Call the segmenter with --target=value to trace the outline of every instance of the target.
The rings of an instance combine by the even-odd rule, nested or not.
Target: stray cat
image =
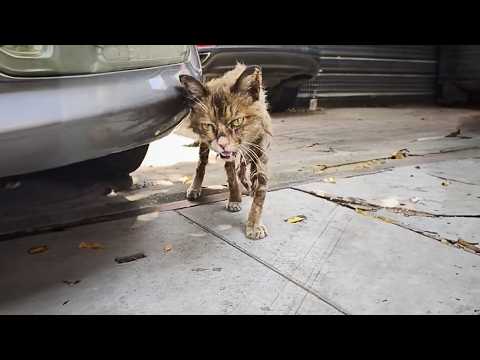
[[[246,224],[246,237],[253,239],[261,239],[267,236],[267,229],[261,222],[261,216],[267,190],[267,165],[268,159],[266,153],[270,146],[271,132],[271,119],[268,112],[262,81],[261,69],[257,66],[246,66],[242,64],[237,64],[234,69],[226,73],[222,77],[211,80],[204,85],[189,75],[180,75],[180,81],[184,87],[191,111],[190,118],[190,125],[195,133],[199,135],[199,160],[193,181],[186,194],[187,199],[194,200],[200,197],[202,185],[210,149],[216,152],[220,158],[224,160],[229,188],[229,199],[226,207],[229,212],[241,211],[241,197],[242,193],[239,181],[253,197],[253,201]],[[247,169],[250,174],[248,182]]]

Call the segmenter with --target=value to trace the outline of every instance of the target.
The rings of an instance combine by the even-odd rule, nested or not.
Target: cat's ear
[[[239,77],[235,83],[231,88],[231,93],[242,93],[247,94],[256,102],[259,98],[259,94],[261,89],[262,83],[262,74],[260,66],[248,66]]]
[[[179,76],[179,79],[181,83],[185,89],[188,95],[195,98],[200,98],[205,97],[208,93],[207,89],[196,79],[191,76],[183,74]]]

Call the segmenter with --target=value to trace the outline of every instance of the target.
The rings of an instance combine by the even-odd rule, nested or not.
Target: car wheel
[[[271,112],[282,112],[287,110],[295,105],[296,97],[298,93],[298,87],[292,87],[278,86],[273,88],[269,91],[267,91],[267,99],[269,103]]]
[[[149,144],[121,152],[112,154],[107,156],[87,161],[84,164],[88,166],[89,170],[94,172],[94,174],[103,175],[127,175],[139,168],[145,157],[149,147]]]

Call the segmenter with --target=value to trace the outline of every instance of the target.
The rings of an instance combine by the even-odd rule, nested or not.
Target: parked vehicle
[[[0,45],[0,178],[54,168],[88,160],[92,167],[110,173],[130,173],[139,167],[146,154],[149,143],[168,134],[187,114],[178,77],[181,72],[201,79],[201,65],[195,46],[187,45]]]
[[[234,67],[238,61],[250,65],[258,65],[262,67],[264,83],[267,90],[267,96],[272,111],[283,111],[294,105],[298,89],[302,84],[316,75],[320,68],[318,48],[313,45],[197,45],[202,63],[204,79],[209,80],[220,75]]]

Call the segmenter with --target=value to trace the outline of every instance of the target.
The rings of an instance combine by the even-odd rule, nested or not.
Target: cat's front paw
[[[246,236],[251,239],[253,240],[257,240],[265,238],[268,234],[267,232],[267,228],[263,225],[259,224],[253,225],[247,224],[246,229]]]
[[[228,211],[233,212],[237,212],[241,210],[241,202],[237,202],[229,201],[228,202],[226,207]]]
[[[196,200],[199,198],[200,198],[202,192],[202,188],[197,188],[191,187],[187,190],[186,194],[186,198],[189,200]]]

